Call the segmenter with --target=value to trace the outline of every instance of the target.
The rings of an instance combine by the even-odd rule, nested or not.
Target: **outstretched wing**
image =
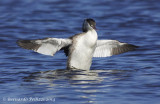
[[[97,44],[93,57],[108,57],[110,56],[119,54],[133,50],[136,48],[138,48],[138,46],[133,45],[125,43],[122,43],[116,40],[97,40]]]
[[[25,49],[32,50],[39,53],[46,55],[49,55],[54,56],[54,54],[62,48],[66,47],[72,44],[72,40],[70,39],[65,39],[49,38],[45,38],[45,39],[29,40],[18,40],[17,43],[19,46]]]

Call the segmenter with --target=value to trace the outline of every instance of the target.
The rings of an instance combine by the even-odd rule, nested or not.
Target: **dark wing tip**
[[[116,55],[130,51],[132,51],[139,47],[139,46],[134,45],[130,44],[125,44],[119,47],[113,48],[112,51],[112,55]]]
[[[129,52],[131,50],[135,50],[135,49],[140,47],[135,45],[130,44],[127,44],[123,46],[127,48],[128,48]]]
[[[25,49],[32,50],[37,50],[38,49],[40,45],[38,44],[37,44],[31,40],[19,40],[15,43],[19,44],[17,45]]]
[[[17,40],[17,44],[20,45],[24,44],[31,43],[31,40]]]

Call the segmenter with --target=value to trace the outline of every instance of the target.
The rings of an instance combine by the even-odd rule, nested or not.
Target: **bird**
[[[95,20],[91,18],[86,18],[88,19],[84,19],[84,21],[82,25],[82,33],[79,33],[72,36],[68,38],[48,38],[29,40],[18,40],[17,42],[18,46],[19,46],[25,49],[32,50],[41,54],[52,56],[54,56],[57,51],[63,50],[66,56],[67,57],[68,57],[67,61],[67,65],[66,69],[71,70],[90,70],[90,69],[92,62],[92,58],[95,57],[108,57],[130,51],[134,50],[139,47],[138,46],[122,42],[120,42],[117,40],[98,40],[98,36],[96,30],[96,24]]]

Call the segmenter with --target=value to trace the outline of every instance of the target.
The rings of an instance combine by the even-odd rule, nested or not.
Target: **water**
[[[69,0],[0,0],[0,69],[0,98],[1,104],[35,104],[39,103],[72,104],[152,104],[159,104],[160,100],[160,56],[160,1],[154,0],[100,0],[102,1],[84,0],[75,1]],[[61,52],[57,53],[54,57],[50,57],[22,49],[15,44],[18,39],[36,39],[48,37],[53,37],[60,38],[64,37],[66,38],[81,32],[81,27],[82,23],[85,18],[91,18],[96,19],[99,39],[114,39],[136,45],[140,46],[140,48],[134,51],[106,58],[94,58],[90,73],[82,72],[68,72],[65,70],[67,57]],[[20,101],[13,101],[20,99]]]

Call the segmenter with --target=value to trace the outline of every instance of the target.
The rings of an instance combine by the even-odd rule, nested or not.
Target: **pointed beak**
[[[93,29],[98,30],[95,25],[93,28]]]

